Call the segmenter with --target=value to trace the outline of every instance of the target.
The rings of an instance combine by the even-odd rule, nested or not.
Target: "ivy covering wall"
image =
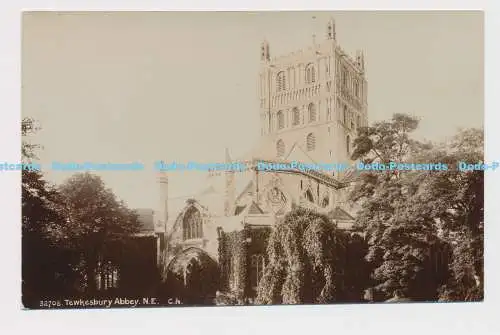
[[[248,302],[248,298],[255,295],[250,285],[250,257],[254,254],[261,254],[267,258],[266,254],[267,242],[271,231],[270,227],[256,227],[246,226],[243,230],[227,233],[221,232],[219,239],[219,256],[220,284],[221,282],[219,301],[220,304],[244,304]]]
[[[326,294],[323,289],[326,284],[325,280],[330,280],[329,288],[332,292],[330,297],[319,302],[358,302],[362,301],[371,270],[364,258],[367,248],[366,243],[361,236],[335,229],[328,219],[305,210],[301,209],[294,213],[304,216],[304,224],[308,227],[306,235],[301,237],[297,235],[293,238],[281,230],[285,228],[291,228],[290,223],[283,223],[273,228],[279,230],[274,232],[275,240],[279,234],[285,244],[296,240],[300,244],[307,242],[311,250],[319,243],[330,243],[321,248],[324,252],[333,253],[323,266],[328,265],[332,270],[327,279],[323,271],[309,279],[324,285],[311,285],[312,295]],[[221,232],[219,239],[219,266],[220,280],[219,295],[216,304],[225,305],[239,305],[252,303],[257,294],[252,286],[252,280],[251,276],[255,276],[255,270],[251,265],[251,259],[253,255],[262,255],[265,261],[266,269],[264,276],[272,276],[275,281],[280,275],[267,268],[272,265],[269,246],[271,236],[273,232],[271,227],[253,226],[247,226],[240,231],[230,232]],[[267,303],[282,303],[282,286],[286,278],[282,278],[280,288],[271,294],[275,298],[270,298]],[[281,250],[279,259],[274,260],[283,265],[287,264],[285,256],[281,254],[285,245],[279,244],[274,246]],[[319,218],[325,219],[319,230],[309,224]],[[258,285],[269,286],[269,278]],[[255,285],[255,277],[253,281]]]

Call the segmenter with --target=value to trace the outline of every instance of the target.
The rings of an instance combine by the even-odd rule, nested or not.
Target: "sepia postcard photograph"
[[[1,169],[22,171],[22,303],[25,309],[81,309],[227,306],[460,302],[468,303],[484,301],[484,173],[499,168],[500,163],[484,160],[484,12],[478,11],[294,11],[212,12],[24,11],[21,20],[21,138],[22,164],[5,164]]]

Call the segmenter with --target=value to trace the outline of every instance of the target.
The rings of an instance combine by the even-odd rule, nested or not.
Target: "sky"
[[[265,39],[269,40],[272,57],[311,46],[313,33],[318,41],[324,38],[328,19],[335,18],[338,44],[352,56],[358,48],[364,50],[368,88],[368,122],[390,119],[394,113],[409,113],[422,119],[416,134],[417,138],[439,141],[453,135],[458,128],[482,127],[484,121],[483,14],[479,12],[441,12],[434,12],[171,12],[76,12],[72,13],[34,12],[24,14],[22,30],[22,115],[36,118],[42,128],[32,140],[44,146],[38,155],[43,166],[54,162],[142,162],[149,166],[156,160],[184,162],[223,162],[225,148],[229,148],[232,157],[239,157],[252,148],[260,136],[258,89],[257,83],[260,64],[260,44]],[[158,204],[156,175],[152,167],[142,171],[98,173],[118,197],[134,208],[155,208]],[[203,172],[177,173],[169,178],[170,196],[179,196],[197,191],[206,176]],[[57,185],[72,174],[45,170],[46,178]]]

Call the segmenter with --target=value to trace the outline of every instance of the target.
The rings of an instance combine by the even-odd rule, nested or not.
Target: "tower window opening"
[[[300,124],[300,113],[297,107],[292,110],[292,117],[293,121],[292,122],[294,126],[296,126]]]
[[[313,133],[309,133],[306,138],[306,145],[307,151],[314,151],[316,146],[315,147],[316,142],[314,141],[316,141],[315,137]]]
[[[285,122],[284,115],[282,111],[280,111],[277,113],[278,125],[278,129],[283,129],[285,126]]]
[[[315,122],[316,120],[316,109],[314,104],[312,103],[308,105],[309,118],[309,122]]]
[[[285,153],[285,145],[283,141],[283,140],[279,139],[276,145],[277,155],[279,157],[283,157]]]
[[[277,91],[280,92],[285,90],[286,89],[285,77],[285,73],[282,71],[277,74],[276,81]]]

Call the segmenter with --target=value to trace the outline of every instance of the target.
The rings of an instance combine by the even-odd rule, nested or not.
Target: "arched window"
[[[351,151],[350,144],[350,137],[349,134],[346,138],[346,150],[349,155],[350,153],[350,149]]]
[[[183,239],[186,240],[200,238],[203,236],[201,215],[198,209],[194,207],[190,207],[186,212],[183,219]]]
[[[359,83],[356,79],[354,82],[354,92],[356,97],[360,97]]]
[[[300,124],[300,113],[298,109],[299,108],[293,108],[292,113],[293,125],[295,126]]]
[[[314,203],[314,198],[311,191],[309,190],[307,190],[305,194],[305,197],[309,202]]]
[[[277,91],[279,92],[285,90],[285,73],[282,71],[277,74],[276,81]]]
[[[343,121],[344,125],[348,126],[347,125],[347,107],[345,104],[343,107]]]
[[[309,118],[309,122],[315,122],[316,120],[316,109],[314,104],[312,103],[308,105]]]
[[[283,157],[285,153],[285,145],[283,141],[283,140],[279,139],[276,145],[277,155],[279,157]]]
[[[306,68],[306,83],[311,84],[309,83],[313,83],[316,81],[315,74],[315,68],[313,64],[309,64]]]
[[[283,129],[285,125],[284,113],[281,111],[280,110],[277,114],[278,124],[278,129]]]
[[[257,290],[258,285],[260,281],[263,276],[265,268],[265,259],[263,255],[261,254],[255,254],[251,256],[250,272],[250,276],[251,286],[253,290]]]
[[[329,204],[329,200],[328,196],[325,196],[322,201],[322,207],[324,207],[324,208],[328,206]]]
[[[315,137],[313,133],[311,133],[307,135],[306,140],[306,145],[307,151],[314,151],[315,149]]]
[[[361,120],[359,115],[357,115],[356,119],[357,119],[356,123],[356,127],[358,128],[361,127]]]

